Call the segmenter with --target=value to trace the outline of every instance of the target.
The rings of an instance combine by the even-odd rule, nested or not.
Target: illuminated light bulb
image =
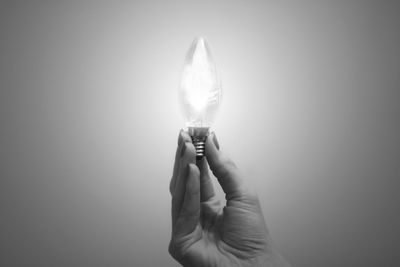
[[[196,158],[200,159],[204,156],[206,139],[209,133],[209,129],[214,119],[220,103],[222,95],[222,91],[216,70],[216,66],[212,57],[209,45],[204,38],[200,37],[194,40],[186,56],[182,73],[179,89],[179,97],[182,108],[188,129],[188,132],[191,137],[196,150]]]

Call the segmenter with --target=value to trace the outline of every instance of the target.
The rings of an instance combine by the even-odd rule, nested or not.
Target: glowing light
[[[187,54],[182,74],[180,86],[180,95],[185,115],[188,120],[188,126],[203,126],[211,123],[208,121],[213,118],[216,108],[220,101],[221,95],[221,87],[219,83],[215,64],[212,58],[209,46],[204,38],[197,38],[194,41]]]

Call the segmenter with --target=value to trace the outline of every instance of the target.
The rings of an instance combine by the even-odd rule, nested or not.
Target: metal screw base
[[[203,138],[196,137],[192,137],[192,139],[194,146],[196,150],[196,159],[199,160],[204,156],[205,150],[205,142],[207,137],[201,137]]]
[[[191,136],[193,144],[196,150],[196,159],[200,161],[203,157],[205,152],[205,143],[209,132],[209,128],[207,127],[189,127],[188,131],[190,136]]]

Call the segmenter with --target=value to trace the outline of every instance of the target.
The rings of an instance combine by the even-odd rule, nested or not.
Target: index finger
[[[173,172],[170,183],[170,193],[173,194],[173,190],[175,187],[176,179],[179,168],[180,160],[179,161],[181,151],[182,149],[182,144],[184,144],[186,142],[192,142],[191,138],[188,133],[181,129],[179,133],[178,140],[178,145],[176,150],[175,159],[173,170]]]

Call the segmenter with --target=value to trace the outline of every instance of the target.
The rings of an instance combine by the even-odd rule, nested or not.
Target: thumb
[[[218,142],[216,138],[215,133],[211,133],[208,137],[206,141],[205,150],[205,154],[210,168],[214,175],[218,180],[222,188],[226,195],[226,200],[229,201],[229,200],[242,199],[246,192],[243,181],[239,172],[235,164],[220,151]]]
[[[200,172],[198,168],[195,164],[191,163],[186,166],[187,170],[186,180],[187,178],[186,186],[186,190],[181,210],[176,222],[175,229],[175,237],[186,236],[194,231],[199,221],[200,213]]]

